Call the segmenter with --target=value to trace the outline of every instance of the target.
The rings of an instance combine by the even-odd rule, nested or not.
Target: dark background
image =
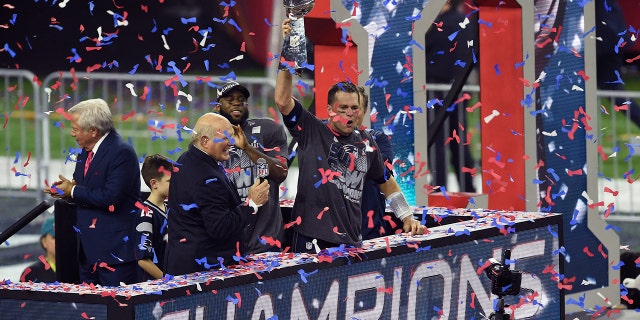
[[[91,12],[89,2],[73,0],[68,2],[65,8],[58,7],[62,1],[47,0],[16,0],[0,7],[0,41],[0,68],[17,69],[27,69],[41,76],[60,70],[86,71],[87,67],[105,63],[110,65],[96,71],[105,72],[129,72],[138,64],[137,73],[166,72],[167,62],[172,61],[182,70],[190,64],[188,73],[207,73],[204,60],[209,60],[209,73],[227,73],[231,71],[239,72],[263,68],[266,52],[241,52],[242,41],[247,42],[247,48],[252,48],[251,41],[266,41],[269,27],[262,21],[263,28],[251,30],[247,26],[246,1],[229,8],[229,16],[242,28],[241,32],[229,24],[214,22],[214,17],[223,21],[225,9],[220,3],[225,1],[169,0],[108,0],[92,1],[95,6]],[[201,30],[211,28],[205,45],[216,44],[207,51],[193,43],[202,41],[203,36],[195,30],[194,26]],[[102,27],[102,35],[117,34],[110,40],[102,41],[101,50],[86,51],[87,47],[97,47],[98,27]],[[108,9],[122,16],[127,13],[128,26],[114,27],[114,17],[107,13]],[[69,57],[73,57],[72,48],[76,49],[83,61],[71,63]],[[159,55],[163,55],[162,70],[155,70]],[[170,50],[164,48],[161,36],[164,31]],[[182,23],[181,18],[196,18],[196,22]],[[233,58],[244,53],[243,60],[228,62]],[[12,58],[7,50],[2,50],[7,45],[16,55]],[[263,12],[264,18],[271,20],[271,12]],[[254,26],[259,24],[252,18]],[[153,61],[153,66],[148,60],[147,56]],[[250,31],[255,35],[248,36]],[[119,66],[113,63],[114,59]]]

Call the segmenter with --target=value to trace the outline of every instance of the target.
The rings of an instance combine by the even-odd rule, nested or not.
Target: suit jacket
[[[84,253],[89,263],[100,262],[105,262],[110,265],[137,260],[135,256],[135,229],[136,209],[135,204],[140,197],[140,172],[138,159],[133,148],[123,140],[116,131],[112,130],[103,141],[95,154],[86,175],[84,175],[84,166],[88,153],[83,150],[78,159],[73,176],[76,183],[73,193],[73,200],[77,206],[77,230]]]
[[[168,240],[165,257],[165,274],[178,275],[207,270],[220,267],[218,257],[223,258],[225,266],[237,263],[233,258],[238,251],[242,257],[245,253],[244,229],[247,225],[254,222],[256,218],[252,208],[242,202],[235,186],[231,184],[222,168],[215,159],[190,144],[188,150],[177,160],[179,171],[172,174],[169,193],[168,210]]]

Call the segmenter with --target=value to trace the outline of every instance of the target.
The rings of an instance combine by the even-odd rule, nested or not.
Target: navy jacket
[[[139,163],[134,149],[122,139],[116,131],[112,130],[101,144],[92,161],[85,177],[84,172],[84,166],[88,153],[84,149],[79,156],[73,176],[76,184],[73,194],[73,200],[77,206],[77,230],[84,253],[89,263],[102,262],[112,265],[137,260],[134,253],[136,236],[135,229],[136,209],[135,204],[140,197],[140,174]]]
[[[171,177],[168,206],[168,241],[165,256],[165,274],[178,275],[221,268],[219,258],[223,259],[223,266],[238,264],[234,257],[238,251],[242,257],[245,253],[244,229],[247,225],[254,222],[256,218],[252,208],[242,202],[235,186],[231,184],[219,163],[207,154],[190,144],[188,150],[181,155],[177,161],[179,170],[173,173]]]

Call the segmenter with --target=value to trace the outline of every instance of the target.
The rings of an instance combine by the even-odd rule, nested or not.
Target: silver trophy
[[[283,4],[285,8],[287,16],[291,21],[291,31],[287,38],[285,39],[282,54],[283,58],[287,61],[294,62],[294,68],[297,69],[301,68],[307,61],[307,56],[305,30],[304,23],[304,16],[312,10],[314,6],[315,0],[283,0]]]

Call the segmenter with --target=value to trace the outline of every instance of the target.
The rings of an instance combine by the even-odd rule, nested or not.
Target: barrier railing
[[[8,70],[0,69],[0,83],[4,89],[0,93],[0,120],[2,124],[0,131],[0,139],[4,147],[0,150],[0,164],[3,169],[0,173],[0,193],[5,196],[18,197],[26,195],[39,199],[34,193],[29,190],[38,185],[38,181],[42,181],[42,173],[39,169],[43,164],[41,151],[42,147],[42,127],[38,125],[40,120],[44,117],[41,107],[40,96],[41,85],[36,81],[36,77],[32,72],[25,70]]]
[[[70,151],[70,147],[75,145],[64,125],[62,111],[79,101],[89,98],[100,97],[108,101],[112,108],[118,131],[133,144],[139,157],[152,152],[159,152],[171,155],[180,152],[181,139],[188,139],[188,133],[180,131],[181,126],[190,127],[202,113],[213,110],[216,98],[216,88],[227,80],[224,76],[174,76],[170,74],[127,74],[68,72],[54,73],[45,77],[41,85],[35,81],[35,76],[28,71],[14,70],[0,70],[0,78],[6,89],[0,94],[1,112],[5,127],[0,132],[0,138],[6,145],[0,152],[0,162],[5,169],[0,176],[0,195],[7,196],[33,197],[36,201],[43,199],[41,188],[48,179],[52,179],[60,173],[70,176],[73,170],[73,164],[65,161]],[[607,135],[603,138],[603,152],[612,156],[617,148],[640,146],[640,132],[626,114],[614,111],[614,98],[623,96],[632,99],[640,99],[640,92],[598,91],[598,96],[607,112],[599,115],[599,133]],[[611,193],[603,192],[605,186],[630,196],[615,198],[617,210],[624,212],[637,212],[640,206],[631,195],[637,194],[636,185],[624,180],[624,173],[632,171],[637,164],[634,154],[628,157],[619,151],[618,158],[609,156],[607,160],[600,159],[599,167],[603,178],[600,199],[606,203],[612,202]],[[273,102],[275,80],[262,77],[238,77],[237,81],[248,87],[252,94],[249,100],[252,116],[281,118]],[[465,112],[464,108],[458,108],[468,120],[466,130],[473,135],[471,146],[476,163],[482,154],[479,145],[479,112]],[[441,84],[426,84],[429,91],[447,91],[450,86]],[[480,89],[478,85],[467,85],[462,89],[476,98]],[[304,94],[312,95],[313,81],[305,81],[309,87]]]

